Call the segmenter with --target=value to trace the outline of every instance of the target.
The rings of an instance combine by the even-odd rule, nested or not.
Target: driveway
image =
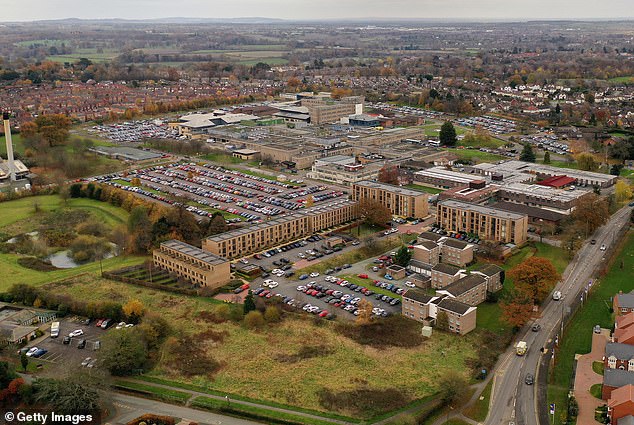
[[[592,342],[592,351],[584,355],[577,355],[577,364],[574,387],[574,394],[579,406],[579,412],[577,420],[577,425],[597,425],[594,416],[595,409],[601,405],[605,404],[605,401],[596,398],[590,394],[590,387],[595,384],[601,384],[604,378],[592,370],[592,363],[595,361],[602,361],[605,351],[606,344],[609,338],[609,330],[603,328],[601,334],[593,333]]]

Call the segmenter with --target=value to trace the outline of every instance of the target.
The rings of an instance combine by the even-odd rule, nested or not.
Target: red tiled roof
[[[610,400],[609,398],[608,402],[608,406],[613,407],[626,402],[630,401],[634,402],[634,385],[629,384],[616,389],[611,392]]]
[[[553,176],[546,179],[537,183],[540,185],[554,187],[558,188],[559,187],[563,187],[572,183],[574,183],[575,179],[564,175],[558,176]]]

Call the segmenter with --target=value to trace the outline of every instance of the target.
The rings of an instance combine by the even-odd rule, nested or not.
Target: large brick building
[[[207,287],[216,288],[224,285],[230,281],[230,264],[228,260],[185,243],[177,240],[169,240],[161,244],[159,249],[153,251],[153,259],[154,265],[164,270],[182,277],[194,284]]]
[[[203,242],[203,250],[228,258],[237,258],[310,235],[315,232],[353,220],[357,218],[357,211],[356,202],[348,200],[343,200],[326,205],[309,208],[298,212],[246,227],[219,234],[206,238]]]
[[[455,333],[463,335],[476,328],[477,307],[470,306],[457,300],[446,297],[432,296],[426,295],[423,290],[415,289],[410,289],[403,295],[402,310],[402,315],[413,320],[429,325],[434,324],[439,313],[443,313],[447,315],[448,320],[447,327],[449,332]]]
[[[472,274],[464,277],[450,284],[443,288],[436,291],[437,296],[446,296],[471,306],[476,306],[486,300],[487,292],[487,281],[481,276]]]
[[[447,231],[464,232],[477,235],[481,238],[506,243],[522,244],[527,240],[528,215],[514,213],[479,205],[450,200],[438,202],[437,211],[437,223]]]
[[[426,217],[429,213],[428,198],[428,194],[423,192],[413,190],[393,185],[370,181],[363,181],[352,184],[352,196],[355,201],[370,200],[378,202],[389,210],[394,215],[405,217],[410,217],[421,218]]]
[[[473,261],[474,257],[474,245],[456,239],[448,238],[441,243],[441,261],[445,263],[454,265],[460,267],[464,267]]]

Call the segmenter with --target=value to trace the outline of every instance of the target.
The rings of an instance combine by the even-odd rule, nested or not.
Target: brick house
[[[613,390],[608,401],[608,415],[610,419],[610,423],[615,425],[620,423],[619,420],[627,416],[634,415],[634,385],[629,384]]]
[[[634,311],[634,293],[629,293],[625,294],[621,292],[613,297],[613,309],[617,316],[621,316]]]
[[[430,313],[430,303],[439,297],[426,295],[425,292],[417,289],[410,289],[403,294],[402,303],[402,316],[418,321],[427,325],[431,324],[436,316],[432,317]]]
[[[466,274],[464,270],[462,270],[457,267],[443,263],[439,263],[431,269],[431,287],[435,289],[441,289],[463,277]]]
[[[605,353],[603,360],[605,369],[616,369],[634,372],[634,345],[619,343],[606,343]]]
[[[621,316],[617,316],[615,322],[615,330],[624,330],[630,327],[634,324],[634,312],[632,312]]]
[[[617,329],[613,334],[613,341],[619,343],[625,344],[634,345],[634,327],[630,327],[625,329]]]
[[[481,276],[472,274],[464,277],[452,283],[441,289],[436,291],[436,295],[441,296],[445,296],[449,298],[454,299],[471,306],[476,306],[486,300],[487,292],[487,281]]]
[[[412,254],[412,259],[419,261],[423,263],[431,265],[432,267],[439,263],[440,259],[441,248],[437,243],[428,240],[424,240],[419,243],[415,245]]]
[[[628,385],[634,385],[634,373],[625,370],[615,369],[605,369],[604,371],[602,393],[602,399],[606,401],[610,399],[613,391],[621,387]]]
[[[500,267],[494,264],[482,264],[470,272],[474,274],[482,276],[487,282],[487,290],[490,294],[498,291],[502,289],[505,278],[505,271]]]
[[[463,267],[472,262],[474,257],[473,245],[460,240],[450,238],[443,241],[440,254],[442,262],[458,266]]]

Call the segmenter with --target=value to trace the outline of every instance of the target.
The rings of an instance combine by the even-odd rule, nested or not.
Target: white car
[[[302,291],[308,288],[305,287],[307,286],[303,286],[301,285],[296,288],[297,291]]]
[[[126,323],[125,328],[130,328],[136,326],[133,324],[127,324]]]
[[[243,259],[238,260],[243,264],[247,264],[249,263],[248,260],[247,260],[243,258]]]
[[[26,352],[26,356],[30,357],[34,354],[39,350],[38,347],[32,347]]]
[[[266,287],[267,286],[274,281],[271,279],[266,279],[262,284],[262,286]]]
[[[276,287],[280,284],[278,282],[274,281],[268,284],[269,288],[271,288],[271,289]]]
[[[600,248],[601,251],[605,251],[606,249],[606,245],[604,244],[602,244]]]
[[[415,284],[410,281],[406,281],[405,284],[405,286],[412,288],[416,287],[415,286]]]
[[[317,272],[313,272],[308,275],[312,278],[315,278],[319,276],[319,273]]]
[[[119,322],[115,328],[116,329],[121,329],[125,327],[126,327],[126,323],[124,322],[120,322],[120,324]]]
[[[74,338],[72,337],[82,336],[84,334],[83,330],[79,329],[77,330],[75,330],[69,333],[69,337]]]
[[[309,309],[313,307],[311,304],[306,304],[303,308],[304,311],[308,311]]]
[[[303,253],[299,253],[297,256],[300,258],[305,259],[306,257],[307,256]]]
[[[277,274],[284,271],[281,270],[279,269],[274,269],[270,272],[273,274]]]
[[[81,363],[81,366],[84,367],[86,367],[92,360],[92,358],[90,357],[85,358]]]

